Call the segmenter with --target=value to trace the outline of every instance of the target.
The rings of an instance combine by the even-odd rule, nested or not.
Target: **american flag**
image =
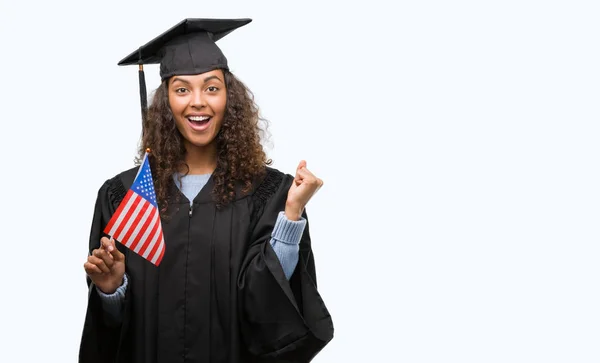
[[[159,213],[147,151],[137,174],[134,182],[105,228],[104,232],[116,240],[155,265],[159,265],[164,255],[165,245]]]

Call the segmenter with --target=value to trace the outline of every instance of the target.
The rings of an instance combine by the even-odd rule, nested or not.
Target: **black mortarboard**
[[[140,95],[142,110],[142,117],[144,117],[147,107],[147,100],[145,80],[142,64],[160,64],[160,74],[162,81],[174,75],[183,75],[198,74],[217,69],[228,69],[227,59],[215,42],[222,38],[234,30],[251,22],[251,19],[185,19],[179,23],[130,54],[118,63],[118,65],[130,65],[139,64]]]

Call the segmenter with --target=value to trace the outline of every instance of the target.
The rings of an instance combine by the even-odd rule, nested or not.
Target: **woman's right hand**
[[[113,239],[110,240],[104,236],[101,240],[101,244],[100,248],[93,250],[84,265],[84,269],[96,287],[106,294],[110,294],[114,293],[123,281],[125,270],[125,256],[116,247]]]

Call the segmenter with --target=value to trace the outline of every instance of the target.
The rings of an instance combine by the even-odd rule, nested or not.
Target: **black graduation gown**
[[[210,193],[214,184],[212,177],[194,200],[192,209],[189,202],[174,185],[169,193],[173,197],[179,193],[179,203],[171,202],[167,213],[171,218],[162,225],[167,250],[158,268],[118,243],[118,247],[125,255],[129,285],[126,292],[122,323],[116,324],[103,312],[102,304],[93,284],[88,277],[89,297],[78,361],[86,363],[115,362],[155,363],[198,362],[309,362],[333,337],[333,324],[329,313],[317,290],[314,259],[311,249],[308,223],[301,240],[299,262],[290,281],[286,279],[280,263],[269,242],[278,213],[284,209],[288,190],[294,177],[268,167],[266,177],[256,182],[251,193],[237,198],[225,208],[217,210]],[[98,246],[104,228],[132,183],[137,172],[137,167],[124,172],[105,182],[98,192],[89,243],[90,252]]]

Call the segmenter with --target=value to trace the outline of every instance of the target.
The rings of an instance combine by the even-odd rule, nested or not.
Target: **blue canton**
[[[157,207],[156,196],[153,184],[152,176],[148,159],[145,157],[142,165],[131,188],[134,192],[141,196],[155,207]]]

